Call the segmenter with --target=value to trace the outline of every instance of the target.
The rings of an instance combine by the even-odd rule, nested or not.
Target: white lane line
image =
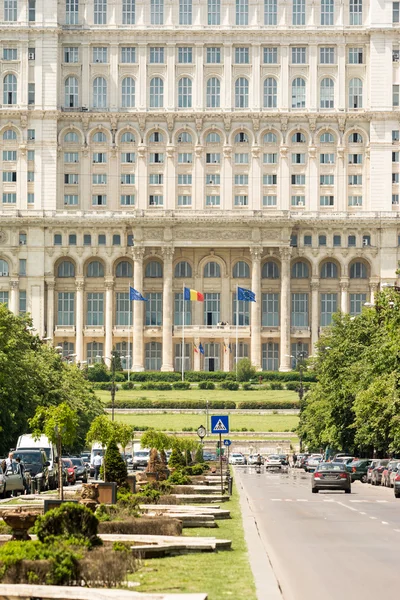
[[[365,515],[368,513],[362,512],[360,512],[361,515]]]
[[[346,504],[338,501],[337,504],[342,506],[350,510],[356,512],[360,512],[357,509]]]
[[[300,502],[308,502],[308,499],[298,499],[295,501]]]
[[[368,501],[365,500],[350,500],[351,503],[364,503]]]
[[[377,503],[388,503],[388,501],[386,500],[376,500]]]
[[[322,501],[327,502],[334,503],[335,501],[336,500],[329,499],[325,499]]]
[[[280,502],[283,500],[280,498],[271,498],[270,501],[276,502]]]
[[[284,499],[285,502],[291,502],[294,500],[290,499]]]
[[[376,520],[378,518],[373,516],[372,516],[368,517],[373,520]]]
[[[398,532],[400,533],[400,529],[393,529],[393,531]]]
[[[388,525],[388,522],[384,521],[380,522],[385,525]]]

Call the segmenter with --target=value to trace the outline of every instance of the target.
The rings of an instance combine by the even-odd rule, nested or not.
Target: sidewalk
[[[249,559],[255,582],[258,600],[284,600],[271,565],[267,550],[260,534],[252,509],[251,504],[244,489],[240,469],[235,469],[234,473],[236,485],[239,494],[245,538],[248,549]]]

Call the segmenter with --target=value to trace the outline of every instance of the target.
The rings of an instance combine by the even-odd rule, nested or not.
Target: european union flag
[[[142,296],[138,291],[131,287],[129,289],[129,297],[130,301],[147,301],[148,299]]]
[[[205,351],[204,353],[204,348],[200,342],[199,347],[200,354],[203,354],[204,356]]]
[[[256,302],[255,293],[250,290],[244,288],[238,287],[237,290],[237,298],[239,301],[243,301]]]

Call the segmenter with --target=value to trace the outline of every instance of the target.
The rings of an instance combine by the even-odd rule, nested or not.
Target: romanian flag
[[[197,301],[204,301],[204,295],[201,293],[195,290],[184,287],[184,300]]]

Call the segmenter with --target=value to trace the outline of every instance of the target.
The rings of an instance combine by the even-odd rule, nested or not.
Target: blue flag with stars
[[[130,287],[129,290],[129,297],[130,301],[148,301],[148,299],[144,297],[136,290],[132,287]]]
[[[200,342],[199,347],[200,354],[204,354],[203,355],[205,354],[204,348]]]
[[[243,301],[256,302],[256,300],[255,293],[250,290],[244,288],[238,287],[237,290],[237,298],[239,301]]]

